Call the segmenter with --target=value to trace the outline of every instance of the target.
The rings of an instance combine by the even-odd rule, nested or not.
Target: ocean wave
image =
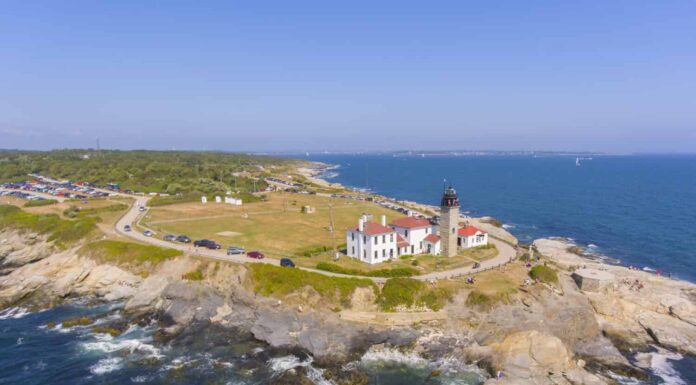
[[[145,354],[151,357],[159,358],[163,356],[158,348],[152,345],[136,339],[129,339],[119,340],[108,334],[95,334],[95,339],[98,341],[82,343],[82,347],[86,350],[91,351],[100,351],[106,353],[111,353],[126,350],[130,352],[131,354],[137,352]]]
[[[507,229],[511,229],[516,227],[515,225],[509,224],[504,224],[503,223],[502,228]]]
[[[0,320],[13,319],[19,319],[31,313],[28,309],[20,307],[13,307],[0,311]]]
[[[687,385],[687,383],[681,378],[679,373],[672,365],[669,361],[677,361],[684,358],[681,354],[671,352],[661,349],[656,353],[652,353],[651,362],[651,369],[655,375],[659,377],[663,380],[665,385]]]
[[[425,367],[428,365],[428,361],[416,353],[412,352],[405,353],[396,349],[374,349],[370,348],[361,358],[361,363],[373,363],[389,361],[404,364],[413,367]]]
[[[269,368],[276,374],[281,374],[288,370],[300,367],[304,367],[308,378],[316,385],[335,385],[334,383],[323,376],[323,370],[312,366],[313,359],[310,357],[302,361],[299,357],[292,355],[274,358],[273,358],[268,361]]]
[[[113,357],[111,358],[107,358],[100,360],[94,365],[90,367],[90,372],[96,375],[100,375],[114,371],[120,369],[122,366],[122,359],[117,357]]]

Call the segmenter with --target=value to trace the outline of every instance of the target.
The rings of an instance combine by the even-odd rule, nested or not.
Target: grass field
[[[225,246],[233,245],[242,246],[249,250],[259,250],[270,256],[293,256],[308,248],[332,245],[331,234],[329,230],[330,216],[328,211],[331,204],[336,246],[345,243],[345,229],[356,226],[359,216],[364,213],[372,214],[377,218],[384,213],[389,221],[403,215],[369,202],[358,202],[350,200],[311,195],[284,193],[267,193],[267,201],[235,206],[211,203],[205,205],[198,203],[185,203],[151,208],[143,220],[143,224],[157,232],[159,237],[165,234],[185,234],[194,239],[206,238],[214,240]],[[301,208],[305,205],[313,206],[317,211],[312,214],[301,213]],[[314,265],[320,260],[316,259]]]

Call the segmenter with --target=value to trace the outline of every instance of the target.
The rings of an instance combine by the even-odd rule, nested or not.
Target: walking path
[[[117,221],[115,229],[118,234],[145,243],[167,248],[175,249],[188,253],[219,261],[242,263],[265,263],[280,266],[279,259],[267,258],[260,260],[249,258],[244,255],[227,255],[225,250],[213,250],[202,248],[196,248],[191,244],[185,244],[170,242],[155,238],[145,236],[136,226],[142,213],[138,210],[140,206],[145,206],[150,197],[135,197],[135,201],[129,210]],[[425,281],[454,278],[489,270],[505,264],[513,260],[517,254],[515,248],[505,242],[489,237],[490,242],[496,245],[499,254],[491,259],[480,262],[480,266],[475,269],[471,266],[458,268],[450,270],[434,272],[419,276],[411,277],[420,280]],[[335,273],[303,267],[297,267],[303,270],[314,272],[329,276],[356,278],[356,276]],[[369,279],[377,283],[385,283],[388,278],[375,277],[357,277]],[[126,225],[130,225],[132,230],[127,232],[123,230]]]

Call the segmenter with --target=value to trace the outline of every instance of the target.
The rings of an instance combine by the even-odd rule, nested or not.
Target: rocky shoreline
[[[446,307],[448,319],[398,327],[392,327],[347,321],[313,301],[310,293],[303,296],[304,309],[255,294],[248,283],[247,269],[241,265],[207,262],[185,256],[161,263],[146,277],[135,275],[120,267],[99,262],[88,255],[80,255],[76,248],[60,250],[40,236],[5,229],[0,235],[0,308],[19,306],[35,310],[89,297],[92,301],[123,301],[126,321],[112,327],[117,330],[146,318],[156,320],[160,326],[157,337],[161,343],[175,339],[194,328],[214,326],[249,334],[272,347],[299,349],[312,356],[316,365],[327,369],[335,384],[366,384],[365,376],[355,369],[343,370],[344,364],[360,358],[367,352],[378,355],[396,349],[434,360],[452,358],[478,365],[492,377],[502,371],[502,379],[489,379],[485,384],[615,384],[612,374],[646,379],[645,365],[631,358],[638,354],[649,355],[656,347],[692,355],[696,355],[696,285],[618,266],[605,265],[573,253],[572,245],[557,239],[535,240],[534,247],[541,260],[558,271],[558,283],[554,285],[540,284],[523,287],[507,300],[485,309],[467,305],[467,296],[460,292]],[[581,291],[570,276],[578,267],[591,267],[611,272],[617,279],[598,293]],[[184,274],[195,269],[203,270],[206,279],[202,281],[181,280]],[[277,383],[296,383],[303,373],[299,370],[280,377]],[[643,285],[639,291],[634,284],[637,279]]]

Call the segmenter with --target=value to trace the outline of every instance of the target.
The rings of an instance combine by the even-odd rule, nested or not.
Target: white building
[[[411,217],[397,219],[387,226],[385,216],[381,217],[380,223],[370,221],[371,217],[364,215],[359,218],[358,227],[347,230],[346,246],[348,256],[370,264],[380,263],[390,259],[394,259],[405,254],[414,254],[431,253],[436,254],[440,252],[439,237],[433,233],[435,229],[428,220]]]
[[[408,242],[408,248],[404,254],[421,254],[427,251],[424,242],[424,241],[427,236],[432,234],[436,231],[430,221],[426,219],[418,218],[409,216],[409,217],[400,218],[393,221],[390,226]]]
[[[458,237],[457,241],[458,247],[463,249],[470,248],[487,245],[488,243],[488,233],[473,226],[468,225],[468,226],[463,227],[458,230]]]
[[[381,223],[366,220],[366,216],[361,216],[359,220],[358,227],[347,231],[347,253],[350,257],[358,259],[363,262],[371,264],[380,263],[390,259],[398,257],[397,242],[397,235],[395,231],[386,225],[386,217],[382,215]]]

